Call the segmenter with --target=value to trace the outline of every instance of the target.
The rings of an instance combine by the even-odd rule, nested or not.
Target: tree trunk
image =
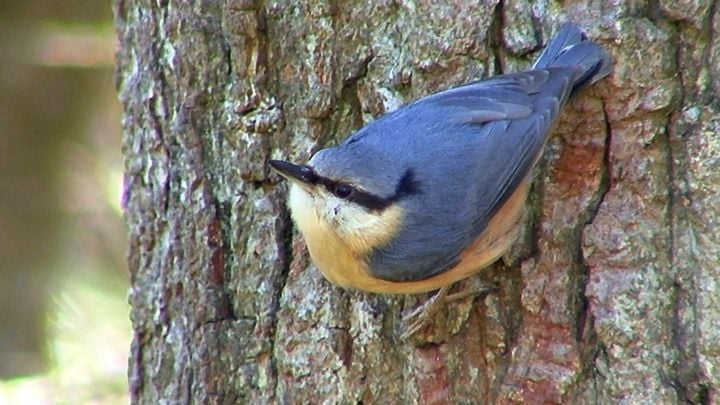
[[[134,333],[129,372],[133,402],[146,403],[710,403],[720,400],[720,115],[720,9],[715,2],[540,2],[517,0],[456,1],[443,6],[424,1],[201,1],[187,2],[115,0],[119,37],[118,86],[125,113],[123,150],[126,160],[124,203],[130,236],[131,311]],[[527,68],[561,21],[574,20],[615,56],[615,72],[571,102],[548,144],[527,205],[523,235],[506,258],[460,285],[495,282],[500,288],[483,299],[472,297],[448,304],[429,327],[410,340],[399,339],[404,316],[431,296],[383,296],[343,290],[328,284],[310,262],[302,239],[292,226],[285,203],[287,185],[268,170],[267,159],[284,158],[302,162],[323,146],[337,142],[378,116],[423,95],[495,74]]]

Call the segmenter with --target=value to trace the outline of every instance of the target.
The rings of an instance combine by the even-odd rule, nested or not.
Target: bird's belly
[[[329,281],[342,287],[377,293],[396,294],[413,294],[435,290],[475,274],[495,261],[506,251],[516,238],[517,228],[530,183],[527,179],[518,188],[498,212],[494,216],[483,233],[461,253],[460,259],[453,267],[426,279],[411,281],[390,281],[377,278],[369,271],[366,256],[355,252],[326,224],[313,215],[296,219],[304,236],[313,262]]]

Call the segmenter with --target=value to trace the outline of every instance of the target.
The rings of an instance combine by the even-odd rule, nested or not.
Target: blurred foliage
[[[3,157],[0,161],[0,403],[127,403],[127,355],[131,336],[127,300],[128,277],[124,257],[125,237],[119,204],[122,178],[122,159],[120,155],[120,114],[114,88],[113,57],[116,48],[110,2],[64,1],[0,3],[0,153]]]

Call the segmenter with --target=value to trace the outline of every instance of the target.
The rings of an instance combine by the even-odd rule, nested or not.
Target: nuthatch
[[[377,293],[411,294],[439,289],[476,273],[499,258],[514,240],[529,186],[531,170],[540,157],[547,138],[563,106],[578,91],[608,75],[613,67],[611,58],[602,47],[588,40],[578,26],[564,24],[529,71],[506,74],[471,83],[422,98],[376,120],[351,136],[342,144],[319,151],[306,166],[272,159],[269,163],[280,174],[291,181],[289,204],[293,217],[304,237],[314,262],[328,280],[337,285]]]

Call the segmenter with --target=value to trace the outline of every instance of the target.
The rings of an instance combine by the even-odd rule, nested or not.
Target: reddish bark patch
[[[208,227],[208,245],[212,251],[210,272],[209,275],[209,284],[221,286],[224,282],[225,258],[222,243],[223,243],[222,228],[219,220],[215,218],[210,223]]]
[[[417,380],[420,393],[420,403],[425,404],[449,404],[449,383],[447,363],[447,357],[443,349],[444,345],[429,345],[417,349],[420,368]]]
[[[563,188],[563,194],[573,197],[585,194],[591,189],[595,188],[597,180],[602,169],[603,161],[603,147],[587,144],[580,146],[568,145],[562,149],[561,155],[554,167],[554,176],[557,180],[557,184]]]

